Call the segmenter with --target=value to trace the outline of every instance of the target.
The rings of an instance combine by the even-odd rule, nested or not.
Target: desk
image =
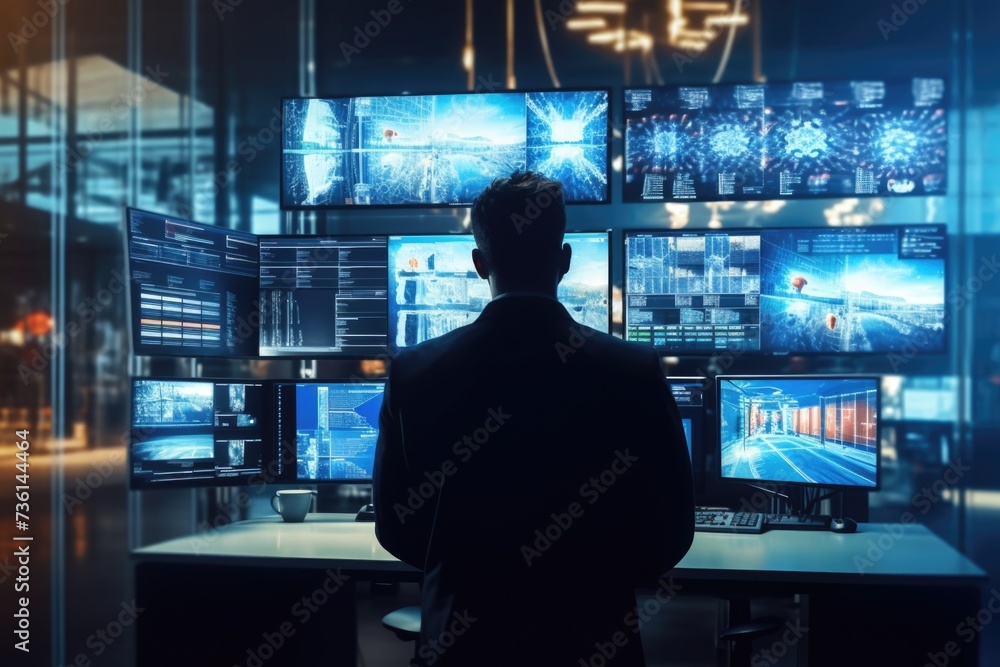
[[[420,572],[396,560],[375,540],[373,523],[355,523],[352,515],[310,514],[302,524],[285,524],[277,517],[238,522],[208,534],[189,536],[134,550],[137,604],[147,609],[138,618],[139,664],[144,666],[188,664],[239,665],[250,667],[305,664],[320,654],[333,660],[327,664],[353,666],[355,634],[354,586],[358,581],[419,580]],[[772,531],[759,535],[697,533],[691,550],[669,575],[682,584],[682,593],[730,597],[802,594],[805,632],[799,652],[813,667],[873,665],[925,665],[936,654],[940,666],[978,665],[978,634],[958,626],[983,608],[982,588],[988,579],[983,571],[924,527],[863,523],[857,533]],[[194,649],[210,638],[219,648],[210,658]]]

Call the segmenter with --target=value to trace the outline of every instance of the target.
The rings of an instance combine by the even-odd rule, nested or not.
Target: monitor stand
[[[371,522],[375,521],[374,507],[370,502],[372,497],[370,484],[358,489],[356,485],[334,484],[317,484],[317,490],[316,511],[326,513],[345,513],[356,512],[355,520],[361,522]],[[369,501],[358,510],[357,500]]]

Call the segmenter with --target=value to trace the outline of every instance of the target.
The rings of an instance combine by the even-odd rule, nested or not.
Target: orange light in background
[[[387,375],[387,364],[385,360],[379,359],[375,359],[373,360],[364,360],[360,362],[360,369],[362,374],[367,377],[379,377]]]
[[[16,323],[14,329],[32,336],[39,337],[49,334],[53,329],[53,318],[47,312],[39,310],[30,313]]]

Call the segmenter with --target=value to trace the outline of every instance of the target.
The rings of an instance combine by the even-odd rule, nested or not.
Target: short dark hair
[[[508,178],[497,178],[472,202],[471,225],[477,246],[496,272],[505,273],[510,271],[533,275],[557,264],[566,228],[566,213],[562,185],[533,171],[516,171]]]

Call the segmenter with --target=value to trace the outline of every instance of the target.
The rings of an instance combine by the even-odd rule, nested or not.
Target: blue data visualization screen
[[[516,170],[533,170],[562,183],[567,203],[600,203],[608,201],[609,103],[607,90],[559,91],[545,92],[465,93],[461,94],[287,99],[283,101],[282,206],[286,208],[318,208],[375,205],[380,206],[467,206],[495,178],[508,176]]]
[[[282,431],[293,434],[295,477],[296,481],[338,481],[366,483],[371,481],[379,429],[378,424],[384,389],[384,382],[342,382],[338,383],[305,383],[278,385],[278,403],[279,441],[286,445],[288,439]]]
[[[134,354],[141,355],[224,356],[247,357],[258,354],[257,336],[259,252],[257,235],[201,224],[169,216],[126,208],[132,341]]]
[[[625,340],[649,344],[662,350],[684,354],[708,354],[724,349],[771,354],[894,353],[914,344],[921,353],[940,354],[945,350],[945,290],[947,234],[943,224],[838,228],[809,228],[648,232],[625,232]]]
[[[265,386],[259,382],[157,379],[137,378],[132,381],[132,410],[130,446],[131,480],[133,487],[157,485],[174,486],[246,483],[248,478],[262,473],[267,443],[265,421]]]
[[[722,479],[767,481],[779,484],[805,484],[823,486],[844,486],[876,489],[879,484],[879,444],[878,439],[879,379],[871,377],[730,377],[718,376],[720,462]]]
[[[947,115],[944,79],[914,78],[902,80],[819,81],[767,84],[633,88],[625,90],[625,160],[623,201],[628,202],[739,200],[855,196],[945,195],[947,183]]]
[[[439,336],[474,321],[491,300],[489,284],[476,273],[471,254],[476,245],[472,235],[389,236],[389,341],[396,348],[408,347]],[[609,235],[605,232],[567,232],[564,239],[572,248],[571,267],[558,286],[558,299],[577,322],[603,332],[609,332]]]

